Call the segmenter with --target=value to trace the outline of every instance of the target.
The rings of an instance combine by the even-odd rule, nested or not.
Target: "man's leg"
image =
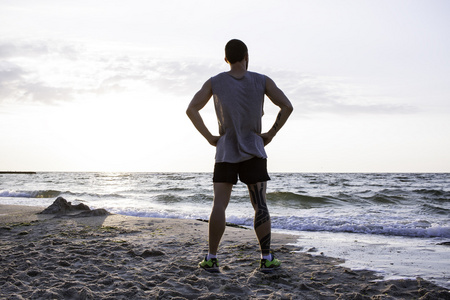
[[[214,197],[213,206],[209,221],[209,254],[216,255],[220,241],[225,230],[226,224],[226,218],[225,211],[227,207],[230,200],[233,185],[232,183],[228,183],[214,182]]]
[[[261,182],[254,184],[248,184],[248,188],[252,204],[255,211],[254,226],[255,231],[259,242],[262,255],[265,256],[270,254],[271,232],[271,226],[270,215],[266,203],[266,182]]]

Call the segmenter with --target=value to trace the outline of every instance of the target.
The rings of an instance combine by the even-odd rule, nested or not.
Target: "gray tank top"
[[[212,89],[216,113],[218,121],[220,138],[216,147],[216,163],[222,162],[237,163],[256,157],[263,158],[267,158],[263,140],[259,135],[261,132],[261,121],[263,114],[263,107],[265,91],[265,75],[247,71],[243,78],[236,78],[225,72],[223,72],[211,78]]]

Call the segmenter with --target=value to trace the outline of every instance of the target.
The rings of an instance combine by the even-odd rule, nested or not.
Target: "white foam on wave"
[[[15,197],[30,198],[31,196],[31,192],[24,192],[16,191],[4,190],[0,190],[0,197]]]
[[[5,197],[0,199],[0,204],[7,205],[13,205],[32,206],[43,207],[47,207],[53,203],[54,199],[48,198],[21,198]]]
[[[60,195],[61,193],[60,191],[54,190],[34,190],[30,191],[22,190],[1,190],[0,193],[0,198],[10,197],[11,198],[54,198]]]
[[[323,231],[332,232],[344,232],[383,235],[402,236],[411,237],[441,237],[450,238],[450,227],[445,224],[439,224],[424,220],[416,221],[412,219],[405,219],[402,223],[394,219],[382,218],[364,218],[360,216],[358,218],[352,217],[340,217],[328,218],[316,216],[307,217],[287,216],[274,216],[272,219],[272,227],[282,229],[300,231],[310,231],[319,232]]]

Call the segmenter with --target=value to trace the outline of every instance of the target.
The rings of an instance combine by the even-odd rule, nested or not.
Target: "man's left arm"
[[[206,126],[199,112],[208,102],[212,95],[211,79],[210,78],[194,96],[187,109],[186,112],[188,116],[196,128],[205,138],[211,145],[216,146],[220,136],[212,135],[208,128]]]
[[[293,110],[293,106],[281,89],[279,89],[273,80],[266,76],[266,89],[265,93],[274,104],[281,108],[274,123],[274,124],[268,132],[260,134],[264,141],[264,145],[269,144],[273,138],[286,122]]]

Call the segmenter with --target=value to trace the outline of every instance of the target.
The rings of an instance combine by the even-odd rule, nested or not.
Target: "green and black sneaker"
[[[275,258],[273,254],[271,254],[273,260],[261,259],[260,264],[260,271],[264,273],[270,273],[275,269],[280,267],[281,263],[278,259]]]
[[[212,258],[208,260],[207,261],[207,256],[205,256],[204,260],[199,263],[199,267],[200,267],[207,271],[211,273],[216,273],[220,272],[219,267],[219,263],[217,258]]]

